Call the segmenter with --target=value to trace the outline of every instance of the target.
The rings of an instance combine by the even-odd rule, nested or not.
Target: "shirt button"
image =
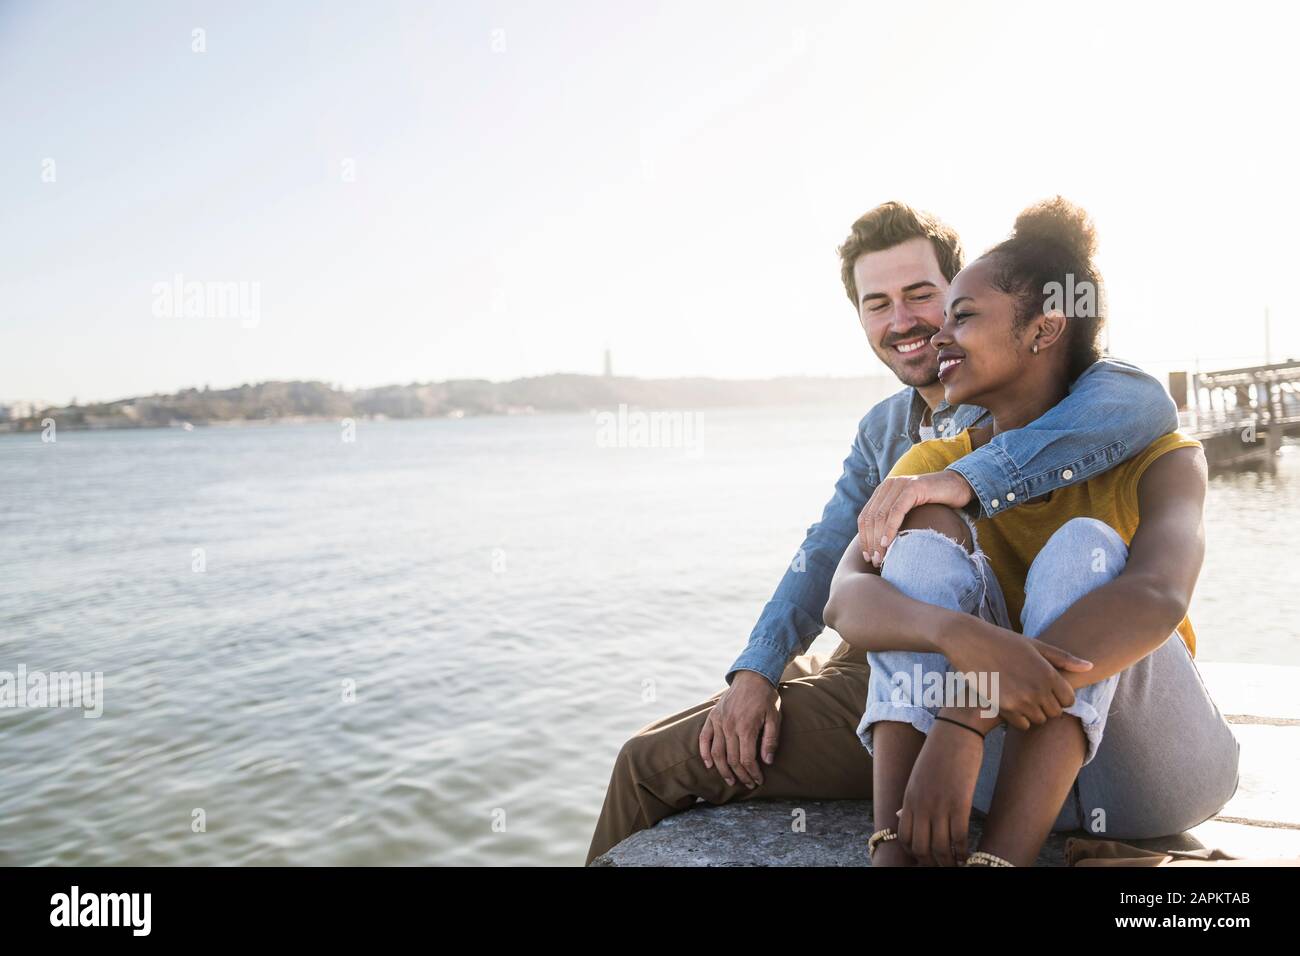
[[[999,507],[999,499],[992,499],[990,503],[992,508],[996,508]]]
[[[1014,501],[1015,497],[1014,492],[1008,492],[1006,495],[1006,499],[1009,501]]]
[[[1068,468],[1062,471],[1062,478],[1068,481],[1073,477],[1073,471]]]

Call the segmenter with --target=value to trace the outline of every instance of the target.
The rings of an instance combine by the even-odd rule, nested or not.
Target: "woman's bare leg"
[[[996,784],[979,848],[1002,857],[1017,866],[1033,866],[1054,824],[1079,772],[1086,754],[1086,740],[1079,718],[1065,714],[1024,731],[1007,726]]]
[[[873,757],[873,801],[874,829],[891,828],[898,832],[898,811],[902,808],[904,794],[914,765],[927,737],[909,724],[895,721],[882,721],[874,724],[875,753]],[[878,844],[872,862],[872,866],[913,866],[917,863],[896,839]]]
[[[939,532],[947,541],[940,545],[940,558],[948,558],[949,578],[937,573],[932,542],[909,540],[906,533],[896,540],[883,566],[882,577],[916,599],[958,610],[960,596],[970,591],[974,572],[965,559],[953,563],[947,549],[970,553],[974,545],[969,526],[950,507],[926,504],[911,511],[902,524],[902,532],[924,531]],[[873,810],[875,830],[887,827],[899,831],[898,813],[913,769],[927,737],[909,722],[892,715],[893,719],[881,719],[871,724],[874,741],[873,766]],[[867,655],[873,666],[873,697],[883,701],[889,698],[886,689],[890,674],[898,670],[910,673],[912,662],[929,661],[947,671],[947,662],[939,655],[917,655],[887,652]],[[878,844],[872,866],[914,866],[918,864],[897,839]],[[922,549],[913,559],[903,556],[904,552],[917,547]],[[899,572],[900,556],[905,570]]]
[[[1033,865],[1087,757],[1089,743],[1079,713],[1088,713],[1103,726],[1118,679],[1118,675],[1075,691],[1075,703],[1068,712],[1023,732],[1008,726],[999,771],[980,848],[1003,857],[1018,866]],[[1104,523],[1090,518],[1074,518],[1058,528],[1033,560],[1026,579],[1026,599],[1022,618],[1024,635],[1035,639],[1081,597],[1118,576],[1126,565],[1128,547],[1116,532]],[[1094,747],[1100,743],[1100,729],[1093,727]]]

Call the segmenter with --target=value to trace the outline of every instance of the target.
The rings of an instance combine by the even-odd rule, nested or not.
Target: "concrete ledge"
[[[703,805],[663,820],[653,828],[636,833],[591,863],[595,866],[870,866],[865,846],[871,831],[871,801],[755,801],[715,807]],[[1041,865],[1064,865],[1064,839],[1054,836],[1045,849]],[[972,836],[980,832],[979,820],[972,819]],[[795,829],[801,814],[805,829]]]
[[[1186,833],[1150,840],[1123,841],[1151,850],[1193,850],[1209,846],[1245,858],[1300,857],[1300,693],[1300,667],[1199,663],[1198,667],[1209,689],[1242,743],[1241,782],[1236,796],[1214,818]],[[870,866],[865,847],[872,824],[871,801],[755,801],[716,806],[701,804],[628,838],[591,864],[601,866]],[[1064,866],[1065,839],[1077,834],[1052,834],[1043,848],[1036,866]],[[981,831],[980,819],[974,815],[970,824],[973,844]]]

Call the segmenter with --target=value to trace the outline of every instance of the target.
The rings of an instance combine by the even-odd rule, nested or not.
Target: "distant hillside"
[[[469,379],[344,391],[322,382],[268,382],[223,390],[187,389],[175,394],[134,397],[106,403],[47,408],[26,417],[0,420],[0,431],[38,431],[44,419],[53,418],[60,428],[116,428],[361,418],[414,418],[585,411],[618,407],[695,409],[733,406],[815,404],[857,405],[865,409],[900,386],[890,378],[789,378],[737,381],[710,379],[647,379],[566,374],[558,374],[501,382]]]

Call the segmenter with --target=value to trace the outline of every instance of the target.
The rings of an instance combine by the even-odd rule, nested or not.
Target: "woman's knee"
[[[912,511],[886,553],[881,570],[881,577],[907,596],[915,600],[969,613],[973,611],[973,602],[978,598],[980,579],[972,554],[973,538],[963,519],[947,506],[926,505]]]
[[[1038,635],[1069,607],[1086,594],[1112,580],[1122,572],[1128,557],[1128,546],[1114,529],[1100,520],[1089,517],[1077,517],[1066,522],[1057,529],[1032,562],[1026,578],[1025,602],[1021,617],[1023,633],[1030,636]]]
[[[900,535],[905,531],[928,530],[940,533],[961,545],[968,553],[974,551],[974,540],[969,520],[949,506],[937,504],[925,504],[911,510],[904,519],[900,527]]]
[[[1116,530],[1101,520],[1090,517],[1077,517],[1063,523],[1050,537],[1032,563],[1027,578],[1027,585],[1064,573],[1073,574],[1081,577],[1097,575],[1113,577],[1118,575],[1127,561],[1128,547]]]

